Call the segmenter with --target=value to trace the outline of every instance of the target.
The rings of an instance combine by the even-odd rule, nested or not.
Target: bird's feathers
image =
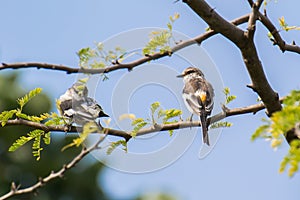
[[[185,104],[187,108],[190,112],[200,116],[200,118],[203,134],[203,142],[209,145],[208,129],[207,122],[207,116],[211,114],[213,108],[214,102],[213,100],[214,96],[214,91],[212,86],[205,78],[203,74],[200,69],[193,67],[189,67],[184,70],[182,74],[176,77],[183,77],[184,83],[185,83],[182,94]]]
[[[83,125],[89,121],[93,121],[100,117],[108,117],[108,115],[104,113],[104,112],[101,106],[92,98],[88,97],[88,90],[84,83],[78,82],[77,82],[62,95],[60,97],[57,101],[59,111],[60,111],[61,115],[67,118],[71,121],[71,123],[75,122],[77,124]]]

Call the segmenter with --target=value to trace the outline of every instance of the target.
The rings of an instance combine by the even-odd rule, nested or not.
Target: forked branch
[[[47,176],[43,178],[39,178],[39,181],[34,184],[33,185],[26,188],[20,189],[20,186],[16,186],[14,182],[12,182],[10,192],[0,197],[0,200],[4,200],[14,196],[33,192],[40,188],[44,186],[51,181],[58,178],[62,178],[64,176],[65,172],[72,168],[76,166],[76,164],[82,160],[86,155],[95,150],[99,148],[99,144],[104,140],[105,136],[102,136],[95,144],[88,148],[83,148],[79,154],[75,157],[67,164],[61,167],[61,169],[55,172],[53,171]]]

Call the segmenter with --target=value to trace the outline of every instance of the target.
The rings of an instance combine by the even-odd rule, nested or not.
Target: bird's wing
[[[183,97],[185,101],[185,102],[187,105],[187,107],[190,111],[191,112],[196,114],[199,115],[201,107],[201,104],[199,104],[199,100],[198,100],[197,96],[191,93],[183,93]]]
[[[213,104],[214,91],[211,84],[204,79],[200,78],[202,79],[194,79],[188,84],[186,84],[183,91],[183,95],[186,102],[191,109],[192,109],[193,113],[198,114],[200,113],[202,108],[205,108],[205,110],[208,115],[211,113],[214,103]]]
[[[205,109],[208,115],[210,115],[212,111],[214,104],[214,103],[213,99],[215,94],[214,95],[214,90],[212,86],[209,82],[206,81],[207,95],[206,101],[205,104]]]
[[[60,101],[60,108],[62,111],[63,113],[66,109],[67,110],[72,108],[72,99],[68,99],[70,100]]]

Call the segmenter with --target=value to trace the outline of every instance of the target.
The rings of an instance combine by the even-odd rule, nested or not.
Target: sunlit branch
[[[231,116],[253,113],[254,114],[261,110],[265,109],[265,105],[263,103],[259,103],[243,107],[230,109],[226,107],[223,107],[223,111],[213,116],[208,119],[211,124],[219,121]],[[70,126],[72,127],[62,126],[47,126],[43,124],[26,120],[20,119],[14,119],[12,120],[8,120],[6,124],[7,126],[18,125],[23,125],[42,130],[46,132],[50,131],[65,132],[81,132],[83,127]],[[153,126],[139,130],[136,134],[136,136],[144,135],[150,133],[163,131],[180,129],[193,127],[197,127],[201,126],[200,121],[180,121],[175,123],[169,124],[157,124]],[[108,128],[104,128],[106,135],[110,135],[124,138],[127,141],[132,138],[130,131],[126,131]],[[282,102],[284,98],[280,98],[280,102]]]
[[[132,137],[128,131],[116,130],[117,129],[104,128],[105,135],[101,137],[97,143],[91,147],[87,149],[83,148],[80,154],[79,154],[70,162],[62,167],[59,171],[55,172],[51,172],[48,176],[39,179],[37,183],[27,188],[21,189],[20,190],[20,186],[16,186],[15,183],[12,183],[10,192],[0,197],[0,200],[4,200],[16,195],[28,193],[32,192],[39,188],[43,186],[50,181],[57,178],[61,178],[65,172],[73,167],[89,153],[94,150],[98,148],[99,144],[103,141],[106,135],[111,135],[115,136],[122,137],[127,141],[131,139]],[[263,103],[259,103],[243,107],[230,109],[224,106],[223,107],[223,111],[209,118],[208,120],[210,124],[217,122],[231,116],[253,113],[254,114],[266,108]],[[193,127],[197,127],[201,126],[200,121],[180,121],[175,123],[169,124],[157,124],[148,128],[144,128],[137,132],[136,135],[137,137],[143,135],[155,132],[159,132]],[[81,131],[81,127],[77,127],[73,126],[69,128],[65,126],[46,126],[46,125],[21,119],[16,119],[12,120],[8,120],[6,125],[23,125],[46,131],[71,132]],[[281,104],[285,97],[281,98],[280,99]]]
[[[116,64],[102,68],[96,69],[76,68],[63,65],[59,65],[46,63],[33,62],[19,63],[2,63],[0,66],[0,70],[9,69],[22,69],[31,68],[44,69],[60,71],[66,72],[67,74],[78,73],[86,73],[93,74],[108,73],[117,70],[123,69],[132,70],[133,68],[150,61],[153,60],[168,56],[190,45],[199,44],[217,33],[213,30],[210,30],[200,35],[195,37],[184,41],[178,42],[175,46],[171,48],[170,52],[166,52],[164,53],[158,52],[150,55],[144,56],[134,61],[127,63],[122,63],[116,62]],[[248,22],[249,15],[245,15],[238,18],[230,22],[235,26]]]

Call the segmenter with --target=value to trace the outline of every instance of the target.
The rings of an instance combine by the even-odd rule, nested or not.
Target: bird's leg
[[[192,123],[193,114],[191,114],[191,116],[187,118],[187,121],[190,121]]]
[[[189,123],[192,123],[193,113],[191,115],[187,120],[191,122]],[[191,130],[192,126],[192,124],[190,127]]]
[[[63,120],[65,124],[64,125],[64,130],[66,133],[71,131],[72,126],[73,122],[73,118],[71,121],[71,119],[67,119],[64,117],[63,116]]]

